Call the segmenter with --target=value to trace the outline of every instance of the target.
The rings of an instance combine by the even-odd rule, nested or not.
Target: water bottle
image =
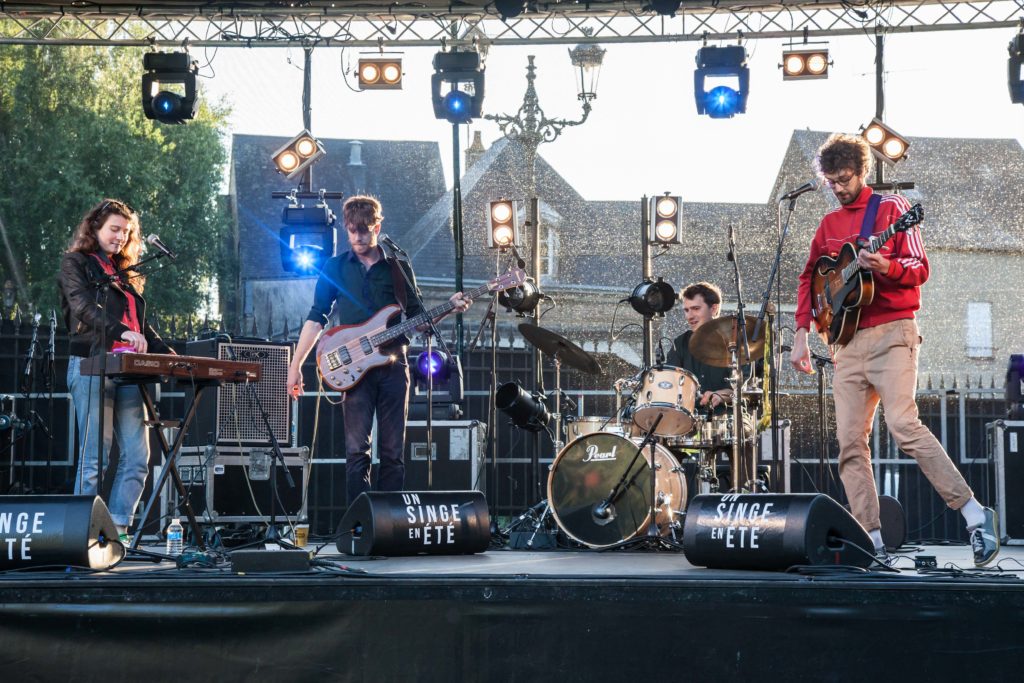
[[[166,554],[176,556],[182,554],[183,544],[183,529],[179,518],[173,518],[167,529],[166,538]]]

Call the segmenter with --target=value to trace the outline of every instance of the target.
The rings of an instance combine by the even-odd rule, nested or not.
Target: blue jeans
[[[380,491],[399,491],[403,489],[405,470],[403,456],[407,415],[409,380],[409,370],[405,360],[370,369],[356,387],[346,393],[342,404],[346,450],[346,486],[348,505],[352,504],[356,497],[371,488],[371,435],[374,411],[377,415],[378,453],[379,460],[377,486]]]
[[[120,454],[108,505],[113,522],[119,526],[131,527],[135,509],[141,497],[148,473],[149,449],[147,430],[144,424],[144,405],[139,388],[134,385],[118,385],[108,378],[104,394],[105,427],[103,431],[103,449],[104,479],[107,472],[112,435],[116,434]],[[74,405],[80,445],[79,459],[74,493],[96,495],[98,472],[97,435],[99,431],[99,415],[100,377],[84,376],[80,373],[81,357],[71,356],[69,360],[67,380]]]

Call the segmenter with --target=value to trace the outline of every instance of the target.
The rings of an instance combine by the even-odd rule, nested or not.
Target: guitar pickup
[[[366,337],[361,337],[359,342],[365,355],[369,355],[374,352],[374,348],[370,341]]]

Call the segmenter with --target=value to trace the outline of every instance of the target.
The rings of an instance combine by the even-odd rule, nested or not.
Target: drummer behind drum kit
[[[731,492],[767,491],[767,484],[755,474],[755,417],[754,410],[761,391],[742,388],[739,406],[723,415],[702,412],[697,403],[702,392],[697,378],[686,369],[660,364],[645,368],[635,376],[614,381],[615,415],[611,417],[584,416],[571,419],[565,426],[568,443],[562,447],[560,409],[556,406],[555,446],[557,454],[549,470],[546,504],[538,528],[550,511],[558,527],[571,539],[590,548],[604,549],[653,538],[656,543],[678,548],[687,499],[687,481],[680,459],[696,462],[700,493],[718,493],[717,456],[725,450],[734,453],[730,469]],[[765,343],[749,341],[747,354],[736,354],[737,317],[729,316],[706,322],[691,335],[690,353],[701,362],[717,367],[735,367],[733,384],[743,383],[737,365],[761,359]],[[561,363],[595,375],[602,371],[595,359],[573,343],[552,332],[536,326],[523,324],[519,328],[526,340],[554,359],[556,374],[556,397],[560,395]],[[749,338],[755,319],[748,315],[745,320]]]

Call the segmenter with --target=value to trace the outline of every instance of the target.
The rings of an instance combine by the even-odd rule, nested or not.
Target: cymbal
[[[601,374],[603,370],[594,357],[567,339],[554,332],[532,324],[522,323],[517,327],[524,338],[543,353],[552,357],[556,357],[563,363],[583,372],[591,374]]]
[[[689,350],[700,362],[717,367],[728,367],[732,364],[728,345],[733,338],[736,316],[726,316],[703,323],[691,336],[689,343]],[[749,357],[739,359],[741,365],[747,365],[750,361],[762,358],[764,347],[764,328],[758,341],[751,340],[756,323],[756,317],[747,315],[745,319],[745,323],[749,345]],[[737,354],[742,357],[742,340],[737,338]]]

